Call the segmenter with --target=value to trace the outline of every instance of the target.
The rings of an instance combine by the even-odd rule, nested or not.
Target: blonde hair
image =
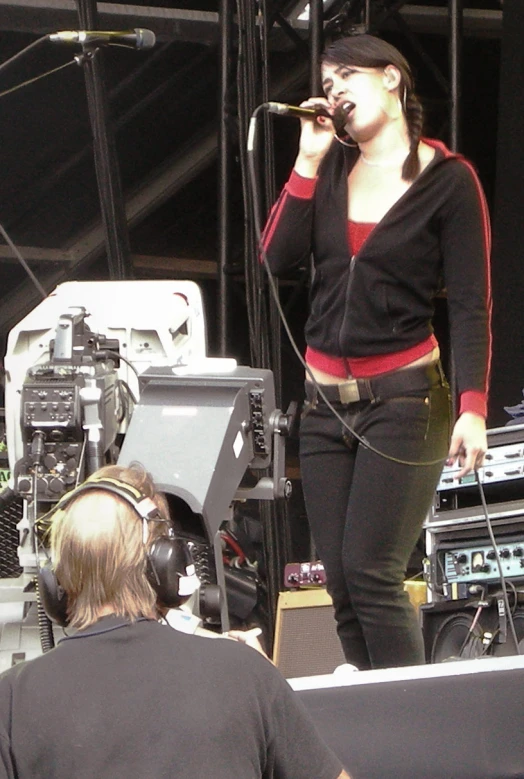
[[[133,620],[141,617],[156,618],[156,594],[146,578],[147,558],[148,549],[155,538],[167,534],[168,525],[161,521],[148,521],[148,538],[144,544],[144,522],[135,509],[122,498],[106,490],[102,487],[79,493],[63,510],[56,511],[51,524],[51,554],[56,575],[68,598],[68,615],[71,626],[80,629],[92,624],[109,607],[112,613]],[[163,518],[168,520],[167,501],[156,492],[150,475],[139,465],[129,467],[107,466],[97,471],[91,478],[104,478],[113,479],[136,488],[145,497],[151,498],[157,506]]]

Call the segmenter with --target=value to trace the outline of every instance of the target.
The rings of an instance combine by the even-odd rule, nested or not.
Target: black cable
[[[140,375],[137,369],[133,364],[133,363],[123,356],[118,352],[110,349],[102,349],[96,351],[96,356],[102,358],[106,355],[109,355],[110,358],[114,357],[126,363],[133,371],[138,379]]]
[[[124,382],[118,380],[116,384],[120,406],[120,413],[118,417],[117,422],[119,427],[128,416],[130,407],[129,398],[124,389]]]
[[[10,94],[20,89],[32,84],[69,66],[75,64],[75,59],[54,68],[39,75],[18,84],[10,88],[0,92],[0,98]]]
[[[515,600],[511,611],[512,614],[515,614],[517,609],[518,603],[518,592],[513,582],[509,579],[508,578],[507,583],[511,588],[512,589]]]
[[[38,577],[35,582],[37,599],[37,616],[41,647],[43,653],[46,653],[55,647],[53,628],[52,623],[44,609],[38,584]]]
[[[250,341],[251,362],[258,367],[269,367],[270,358],[267,307],[262,269],[256,261],[258,244],[253,210],[261,208],[260,203],[254,203],[252,190],[249,184],[248,164],[246,158],[246,140],[249,129],[249,118],[257,102],[258,85],[263,78],[260,67],[260,58],[257,38],[258,30],[256,11],[256,5],[249,0],[237,0],[239,36],[239,49],[237,78],[239,102],[240,164],[244,202],[244,241],[246,292]],[[260,220],[260,212],[256,215]]]
[[[122,380],[118,380],[118,386],[123,399],[122,389],[127,397],[125,404],[126,408],[125,411],[129,413],[130,406],[128,401],[130,400],[136,406],[138,402],[137,398],[132,391],[128,383]]]
[[[259,113],[267,108],[267,104],[261,104],[252,113],[248,137],[248,168],[252,190],[254,223],[260,256],[266,269],[270,289],[283,326],[294,351],[305,370],[309,380],[313,383],[318,393],[327,406],[344,428],[348,430],[354,438],[370,451],[385,459],[399,464],[420,467],[424,467],[444,463],[448,456],[428,461],[417,462],[400,459],[379,450],[369,443],[364,437],[359,435],[337,411],[329,401],[303,357],[292,334],[280,302],[274,278],[270,268],[261,238],[262,232],[260,223],[258,190],[254,156],[256,145],[256,124]]]
[[[282,405],[282,363],[280,318],[272,296],[269,295],[269,310],[270,366],[274,374],[276,401],[278,407]],[[264,164],[265,202],[264,209],[267,215],[276,198],[275,164],[273,126],[270,115],[266,113],[264,117],[264,152],[263,156]],[[262,101],[266,103],[270,99],[269,44],[269,35],[273,20],[272,10],[269,6],[269,0],[261,0],[262,7],[260,28],[261,48],[262,86]],[[255,247],[258,248],[258,240],[255,240]]]
[[[478,640],[482,640],[484,634],[483,632],[481,637],[473,635],[473,631],[477,626],[480,615],[483,609],[488,606],[488,603],[484,601],[484,590],[482,596],[479,600],[479,603],[476,611],[468,631],[460,648],[458,654],[459,657],[461,657],[467,645],[470,638],[475,638]]]
[[[139,374],[134,364],[129,360],[118,352],[110,349],[101,349],[96,351],[95,357],[100,358],[113,357],[126,363],[133,371],[139,380]],[[120,379],[119,378],[117,385],[120,391],[120,396],[123,400],[122,390],[124,389],[128,396],[136,407],[138,401],[128,383]],[[119,425],[124,419],[129,410],[129,404],[123,401],[124,409],[124,416],[119,421]]]
[[[471,635],[473,639],[481,640],[479,636],[474,636],[472,629],[472,623],[469,622],[469,614],[462,612],[461,613],[448,616],[442,622],[435,633],[431,654],[431,662],[436,662],[436,649],[441,638],[449,628],[451,626],[464,624],[465,619],[467,622],[467,630],[466,641]],[[462,653],[465,648],[465,644],[463,643],[459,651]]]
[[[443,565],[441,558],[437,554],[436,556],[437,564],[440,569],[442,576],[443,582],[443,584],[445,580],[447,584],[447,578],[445,568]]]
[[[252,284],[253,263],[249,262],[250,250],[250,233],[248,217],[251,212],[250,192],[246,172],[244,139],[246,134],[246,114],[250,113],[251,107],[247,112],[245,103],[248,97],[247,68],[247,58],[246,25],[242,3],[237,0],[238,36],[238,56],[237,75],[238,115],[240,142],[239,150],[241,183],[244,203],[244,273],[246,289],[246,301],[250,352],[253,363],[258,362],[257,345],[257,339],[256,294]]]
[[[33,479],[32,500],[28,508],[28,520],[30,527],[31,538],[37,571],[41,568],[39,551],[41,546],[48,561],[49,557],[47,550],[40,540],[38,533],[37,507],[38,487],[38,462],[36,460],[33,473]],[[38,627],[42,652],[45,653],[51,650],[55,645],[52,624],[44,609],[38,585],[38,576],[35,578],[37,614]],[[33,440],[36,438],[39,431],[35,431],[33,435]],[[41,459],[41,451],[38,459]]]
[[[48,35],[45,35],[30,44],[18,52],[7,60],[0,64],[0,72],[2,72],[6,67],[14,62],[30,50],[34,48],[42,43],[48,39]]]
[[[492,525],[482,484],[479,477],[478,469],[476,467],[474,471],[479,490],[485,521],[494,551],[498,569],[503,598],[513,640],[514,640],[516,653],[520,656],[519,644],[514,623],[512,611],[510,607],[505,576],[503,570],[500,556]]]

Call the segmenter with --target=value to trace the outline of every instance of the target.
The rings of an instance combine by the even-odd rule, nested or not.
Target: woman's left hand
[[[452,465],[458,460],[461,469],[456,478],[461,478],[473,470],[483,465],[487,447],[486,423],[484,418],[471,412],[465,412],[460,415],[453,429],[447,464]]]

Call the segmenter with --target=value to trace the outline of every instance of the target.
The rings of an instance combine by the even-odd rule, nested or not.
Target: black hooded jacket
[[[379,222],[356,255],[351,257],[347,239],[348,175],[358,156],[358,152],[335,142],[321,164],[318,179],[305,179],[293,173],[272,210],[264,231],[263,242],[271,271],[277,276],[306,263],[313,253],[315,272],[311,290],[311,307],[306,327],[307,344],[325,354],[348,358],[389,354],[415,346],[431,335],[435,296],[444,286],[447,291],[451,341],[455,356],[458,391],[486,394],[490,360],[490,289],[489,266],[490,236],[489,217],[481,185],[470,163],[449,151],[438,141],[425,140],[436,149],[434,158],[405,193]]]

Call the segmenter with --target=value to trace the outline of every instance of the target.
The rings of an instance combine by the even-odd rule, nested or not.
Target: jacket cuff
[[[471,390],[461,393],[460,398],[460,402],[459,413],[469,412],[474,413],[486,419],[487,415],[487,397],[485,392]]]
[[[312,199],[314,194],[318,178],[305,178],[293,170],[285,187],[286,191],[292,196],[302,199]]]

